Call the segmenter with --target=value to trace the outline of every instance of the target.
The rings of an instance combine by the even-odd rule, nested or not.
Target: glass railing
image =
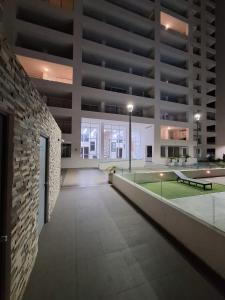
[[[211,178],[212,170],[205,169],[197,170],[203,177],[207,174],[209,178],[196,178],[190,183],[178,182],[175,173],[161,168],[161,171],[153,172],[150,170],[132,170],[130,173],[128,169],[121,169],[116,169],[116,173],[127,179],[159,200],[165,201],[169,204],[202,222],[215,228],[225,232],[225,176]],[[192,170],[189,168],[186,174],[190,174],[193,170],[193,175],[196,170],[192,165]],[[185,175],[192,180],[191,176]],[[204,186],[205,182],[207,186]]]

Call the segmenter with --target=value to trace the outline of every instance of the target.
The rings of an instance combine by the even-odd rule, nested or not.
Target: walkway
[[[153,224],[136,211],[123,197],[106,183],[98,186],[78,187],[67,187],[62,189],[51,222],[44,227],[40,237],[40,246],[37,260],[23,300],[155,300],[221,300],[225,298],[222,294],[222,290],[215,286],[215,280],[211,280],[212,275],[194,259],[188,255],[181,252],[175,244]],[[86,182],[89,182],[88,174],[86,170]],[[89,173],[93,175],[93,169]],[[190,260],[194,261],[193,265]]]

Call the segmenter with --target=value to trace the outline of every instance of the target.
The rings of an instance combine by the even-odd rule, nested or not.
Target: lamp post
[[[131,172],[131,141],[132,137],[131,128],[131,120],[133,108],[133,105],[132,104],[128,104],[127,107],[127,108],[129,115],[129,172]]]
[[[194,116],[195,122],[196,120],[197,128],[197,134],[196,132],[197,138],[197,142],[196,153],[197,151],[196,156],[197,160],[197,164],[198,166],[199,154],[199,150],[198,152],[199,148],[199,131],[200,127],[199,129],[199,124],[201,116],[200,113],[196,113]]]

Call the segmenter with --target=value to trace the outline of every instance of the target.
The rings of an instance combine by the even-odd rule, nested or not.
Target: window
[[[71,144],[62,144],[61,149],[61,157],[64,158],[70,158],[71,156]]]
[[[189,138],[189,129],[187,128],[172,127],[168,126],[161,126],[161,139],[166,140],[188,140]]]
[[[141,133],[139,129],[137,129],[133,128],[132,133],[132,155],[133,159],[140,159],[142,158],[141,147]]]
[[[161,146],[161,157],[166,157],[166,147],[165,146]]]
[[[179,153],[180,155],[179,151],[179,147],[173,146],[168,146],[168,157],[179,157]]]
[[[84,159],[95,159],[99,158],[99,124],[96,123],[82,122],[81,127],[81,151],[80,156]]]
[[[127,130],[125,126],[104,124],[104,158],[107,159],[116,159],[120,158],[121,159],[125,159],[127,156]]]
[[[181,150],[181,154],[184,158],[185,157],[188,155],[188,148],[186,147],[182,147]]]

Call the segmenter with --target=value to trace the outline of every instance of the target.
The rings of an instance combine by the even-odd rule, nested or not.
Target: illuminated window
[[[82,122],[81,127],[81,152],[80,154],[83,159],[95,159],[99,158],[99,124],[95,123],[87,122]]]
[[[189,29],[188,24],[183,21],[180,20],[167,14],[163,12],[160,13],[160,17],[161,25],[163,25],[165,28],[165,30],[173,30],[180,33],[184,35],[188,35],[189,31]]]
[[[182,128],[166,126],[161,126],[161,139],[166,140],[183,140],[185,141],[189,139],[189,130],[186,128]]]

